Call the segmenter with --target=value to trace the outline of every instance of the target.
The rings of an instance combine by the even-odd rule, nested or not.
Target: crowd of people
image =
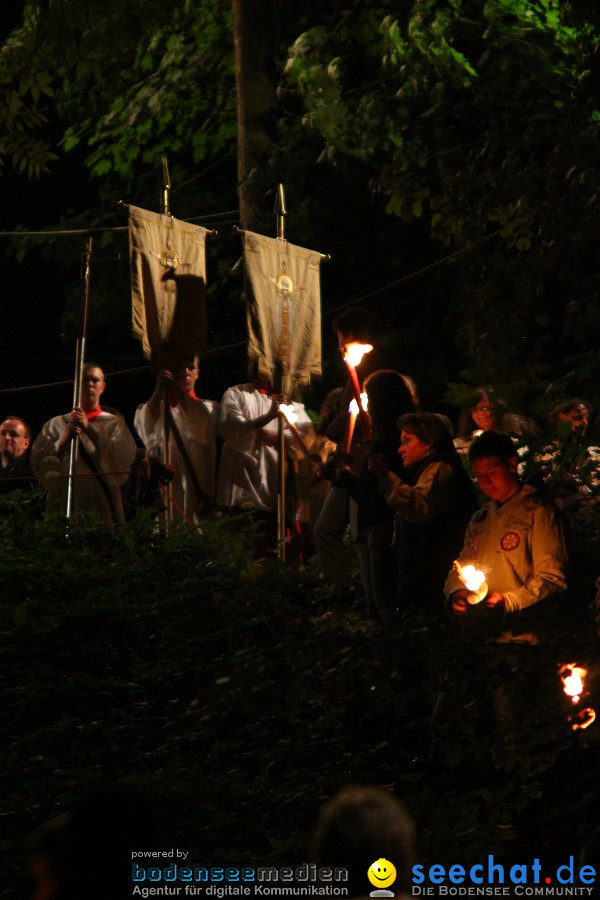
[[[488,698],[507,748],[519,740],[523,700],[514,675],[520,664],[513,649],[538,645],[538,626],[548,599],[559,603],[567,588],[569,542],[583,518],[588,536],[590,509],[596,520],[600,453],[591,440],[594,408],[586,401],[573,397],[550,412],[546,443],[524,463],[521,444],[533,441],[536,425],[531,418],[503,411],[490,388],[477,388],[454,430],[444,414],[422,411],[414,380],[386,364],[373,349],[357,368],[369,418],[352,418],[347,411],[354,392],[349,381],[330,392],[314,424],[301,402],[291,402],[258,375],[256,363],[250,363],[248,381],[228,388],[219,402],[198,396],[198,357],[181,359],[172,371],[160,371],[152,397],[136,409],[133,435],[121,413],[102,404],[106,385],[102,368],[92,361],[84,365],[80,405],[48,421],[34,440],[26,421],[10,413],[0,424],[0,493],[30,487],[38,478],[47,490],[47,511],[64,513],[69,489],[76,522],[91,512],[109,524],[125,516],[133,482],[138,502],[198,528],[215,507],[227,513],[248,510],[265,532],[264,546],[275,552],[282,441],[287,462],[291,523],[298,529],[302,558],[314,553],[335,605],[344,605],[355,597],[348,551],[353,544],[360,570],[365,613],[381,630],[393,629],[402,617],[417,615],[426,632],[430,666],[435,685],[429,761],[447,760],[456,744],[457,710],[478,705],[472,683],[457,685],[451,676],[455,663],[474,653],[483,633],[506,653],[503,678],[489,677]],[[338,826],[345,829],[354,804],[371,809],[362,796],[348,794],[321,815],[317,859],[340,859]],[[352,343],[378,345],[379,325],[370,311],[353,309],[335,319],[334,327],[342,353]],[[400,821],[398,834],[406,844],[406,859],[412,857],[410,823]],[[563,462],[575,458],[587,466],[583,477]],[[482,576],[475,586],[464,575],[470,565]],[[376,850],[373,846],[361,859],[360,876]],[[293,427],[282,421],[282,406]]]
[[[275,550],[281,455],[286,458],[289,529],[296,531],[300,559],[316,553],[323,577],[338,604],[347,601],[353,582],[347,554],[349,539],[357,551],[367,615],[388,627],[403,609],[415,604],[433,633],[446,608],[444,594],[457,616],[466,613],[464,586],[452,566],[458,558],[483,569],[488,587],[485,606],[502,605],[509,614],[565,587],[564,529],[570,535],[582,520],[589,534],[589,516],[597,516],[598,450],[587,442],[593,411],[590,403],[575,397],[561,404],[548,417],[554,436],[534,460],[535,477],[524,485],[519,445],[533,436],[535,425],[531,418],[503,411],[491,388],[478,388],[462,412],[455,434],[445,415],[422,411],[413,379],[387,366],[380,355],[381,325],[371,311],[351,307],[332,322],[341,353],[354,343],[372,347],[357,367],[369,414],[354,421],[348,411],[354,390],[350,379],[329,394],[315,425],[301,402],[290,403],[259,375],[256,361],[249,363],[249,381],[227,388],[220,402],[198,396],[198,356],[179,360],[173,371],[160,371],[152,396],[135,411],[135,439],[121,413],[103,404],[106,381],[101,367],[90,361],[83,366],[80,406],[48,420],[34,440],[24,419],[9,414],[0,425],[0,489],[3,493],[41,480],[47,491],[47,510],[62,513],[70,502],[76,522],[91,512],[110,524],[139,502],[178,521],[198,525],[215,507],[230,512],[249,510],[265,531],[264,547]],[[588,466],[582,479],[560,467],[560,457],[575,450]],[[492,502],[478,512],[475,484]],[[530,511],[553,509],[563,507],[554,517]],[[544,488],[552,481],[553,501]]]
[[[303,560],[314,552],[334,603],[342,605],[354,596],[348,543],[356,548],[367,616],[388,629],[408,609],[414,609],[426,626],[430,640],[430,658],[440,689],[431,725],[440,733],[446,728],[452,701],[444,680],[447,619],[476,619],[482,609],[504,613],[506,620],[566,588],[567,542],[582,516],[597,515],[598,450],[585,441],[594,414],[590,404],[576,397],[560,405],[550,414],[554,437],[535,458],[536,477],[525,484],[518,442],[530,439],[536,427],[531,419],[502,411],[490,388],[478,388],[460,418],[455,436],[445,415],[422,411],[413,379],[387,366],[379,354],[381,326],[371,311],[351,308],[332,323],[342,353],[353,343],[372,346],[357,367],[369,414],[354,420],[347,410],[354,391],[350,380],[329,394],[315,426],[301,402],[290,403],[259,375],[256,361],[249,363],[249,381],[228,388],[219,402],[198,396],[198,357],[179,360],[173,371],[160,371],[152,397],[137,408],[134,421],[137,442],[120,412],[102,405],[106,384],[102,368],[89,360],[83,367],[80,406],[49,420],[32,442],[28,423],[11,414],[0,425],[1,491],[5,493],[39,478],[47,491],[47,510],[61,513],[71,504],[75,522],[91,512],[109,524],[123,517],[132,496],[159,515],[166,509],[173,520],[198,526],[215,507],[230,513],[248,509],[264,533],[262,547],[275,553],[282,455],[286,457],[289,529],[297,531],[298,556]],[[583,478],[560,469],[556,461],[565,448],[583,453],[590,466]],[[481,571],[485,590],[468,588],[461,572],[469,564]],[[475,486],[488,502],[480,510]],[[553,480],[555,502],[545,488]]]
[[[491,388],[477,388],[461,413],[455,430],[446,416],[422,411],[413,379],[388,366],[380,354],[381,325],[371,311],[351,307],[332,323],[342,352],[354,342],[373,346],[356,369],[368,403],[368,429],[360,415],[352,432],[348,407],[354,393],[349,379],[329,393],[314,425],[302,403],[291,403],[294,426],[284,420],[283,435],[289,490],[287,516],[302,561],[315,552],[324,579],[342,605],[353,588],[347,550],[349,536],[357,551],[367,614],[387,626],[418,591],[422,613],[439,612],[441,592],[448,570],[459,552],[469,519],[478,508],[473,483],[490,496],[485,481],[465,465],[484,434],[510,434],[518,476],[524,467],[515,447],[533,436],[537,427],[531,418],[505,411]],[[47,421],[34,441],[27,423],[17,415],[6,415],[0,426],[0,493],[41,481],[47,492],[48,511],[65,512],[68,492],[75,519],[92,512],[110,524],[138,505],[153,506],[158,516],[165,509],[172,520],[199,525],[214,507],[228,511],[249,510],[261,522],[274,549],[281,474],[280,411],[287,399],[259,376],[256,361],[249,363],[249,381],[227,388],[220,402],[197,395],[198,356],[179,360],[173,371],[160,371],[152,397],[136,409],[133,435],[120,412],[102,404],[106,385],[102,367],[88,361],[83,368],[80,405]],[[535,459],[537,495],[547,500],[544,486],[551,482],[553,497],[572,530],[594,517],[600,451],[589,438],[594,410],[588,402],[574,397],[550,412],[547,425],[553,437]],[[559,465],[566,449],[584,456],[588,467],[582,479]]]

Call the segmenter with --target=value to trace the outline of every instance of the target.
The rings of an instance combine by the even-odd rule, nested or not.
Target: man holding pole
[[[176,471],[170,488],[173,508],[173,519],[177,521],[198,522],[202,514],[215,502],[215,469],[217,422],[220,405],[215,401],[202,399],[196,395],[195,388],[199,371],[199,359],[196,355],[190,358],[183,358],[177,364],[174,373],[164,369],[158,376],[154,393],[148,402],[139,406],[135,415],[135,428],[146,447],[149,456],[164,459],[165,437],[163,404],[166,390],[169,406],[170,434],[169,461]]]
[[[31,458],[33,470],[37,476],[52,475],[48,488],[48,510],[58,512],[65,511],[71,442],[78,438],[73,490],[75,519],[85,512],[94,512],[108,525],[123,517],[121,487],[127,478],[136,454],[136,444],[123,418],[118,412],[101,409],[100,400],[106,386],[102,369],[94,363],[88,362],[83,365],[81,387],[81,405],[73,408],[70,413],[54,417],[46,423],[33,444]]]
[[[273,519],[277,508],[278,482],[278,427],[279,405],[287,399],[282,394],[273,394],[269,385],[258,377],[256,362],[251,364],[251,374],[256,375],[251,382],[229,388],[222,398],[219,425],[219,431],[225,442],[220,467],[217,498],[220,505],[230,508],[250,508]],[[293,403],[294,412],[298,417],[296,426],[301,436],[310,447],[314,439],[314,429],[302,403]],[[297,453],[297,440],[287,427],[285,433],[286,450],[293,455]]]

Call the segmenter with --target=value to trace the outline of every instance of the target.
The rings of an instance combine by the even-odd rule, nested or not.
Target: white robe
[[[123,516],[121,486],[126,480],[136,455],[136,445],[122,415],[103,411],[99,416],[91,420],[90,425],[97,436],[96,445],[83,433],[79,438],[80,447],[85,448],[98,469],[106,474],[104,482],[112,500],[112,506],[98,478],[89,474],[92,470],[86,462],[82,453],[78,451],[76,475],[72,498],[72,514],[77,519],[83,512],[94,512],[109,525],[114,521],[113,508],[118,518]],[[70,444],[59,450],[58,443],[68,421],[68,415],[55,417],[47,422],[33,444],[31,452],[31,465],[36,476],[55,475],[67,476],[69,470]],[[51,477],[45,485],[48,491],[47,504],[49,511],[62,512],[66,511],[67,477]]]
[[[238,385],[227,390],[222,398],[219,425],[219,431],[224,441],[218,480],[217,501],[221,506],[234,507],[248,504],[259,510],[274,512],[277,507],[278,479],[278,449],[276,444],[265,443],[260,437],[256,429],[245,427],[246,423],[269,412],[272,405],[271,397],[261,393],[251,383]],[[294,403],[294,411],[298,416],[296,426],[310,449],[314,436],[313,426],[302,404]],[[286,426],[285,437],[287,451],[294,457],[298,455],[296,443],[290,430]],[[275,418],[263,429],[275,439],[278,432],[278,422]]]
[[[210,503],[214,502],[216,453],[215,444],[219,406],[216,401],[196,399],[190,396],[186,398],[186,410],[179,404],[171,408],[173,420],[179,432],[202,491]],[[173,516],[176,521],[198,522],[201,503],[175,438],[170,435],[170,460],[175,469],[175,475],[171,484],[171,496],[173,500]],[[147,404],[139,405],[135,414],[134,425],[149,454],[163,459],[164,442],[162,404],[158,416],[154,415]]]

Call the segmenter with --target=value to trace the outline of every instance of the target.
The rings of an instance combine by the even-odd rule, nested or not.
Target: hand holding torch
[[[372,436],[370,421],[366,411],[361,401],[361,393],[356,368],[362,360],[363,356],[373,350],[372,344],[361,344],[357,342],[350,342],[344,346],[343,358],[347,368],[355,399],[366,439],[370,440]]]

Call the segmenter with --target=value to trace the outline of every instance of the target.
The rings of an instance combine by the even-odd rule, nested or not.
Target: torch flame
[[[574,662],[560,666],[559,673],[562,680],[564,693],[571,698],[573,704],[577,704],[581,698],[583,691],[583,679],[587,674],[587,669],[576,665]]]
[[[583,730],[590,726],[596,720],[596,712],[592,708],[588,707],[579,711],[571,717],[571,730]]]
[[[373,345],[369,344],[363,344],[356,342],[351,342],[345,345],[343,358],[346,362],[355,367],[359,365],[363,357],[366,353],[370,353],[373,349]]]
[[[288,422],[293,425],[298,421],[298,415],[294,412],[294,408],[293,404],[279,404],[279,410],[281,411]]]
[[[358,403],[354,397],[350,402],[348,412],[355,416],[358,416],[359,410]],[[364,392],[360,394],[361,405],[364,411],[367,411],[368,407],[368,395]]]
[[[455,570],[467,589],[471,591],[478,591],[485,580],[485,576],[483,572],[477,569],[472,565],[463,566],[459,561],[455,561],[454,566]]]

